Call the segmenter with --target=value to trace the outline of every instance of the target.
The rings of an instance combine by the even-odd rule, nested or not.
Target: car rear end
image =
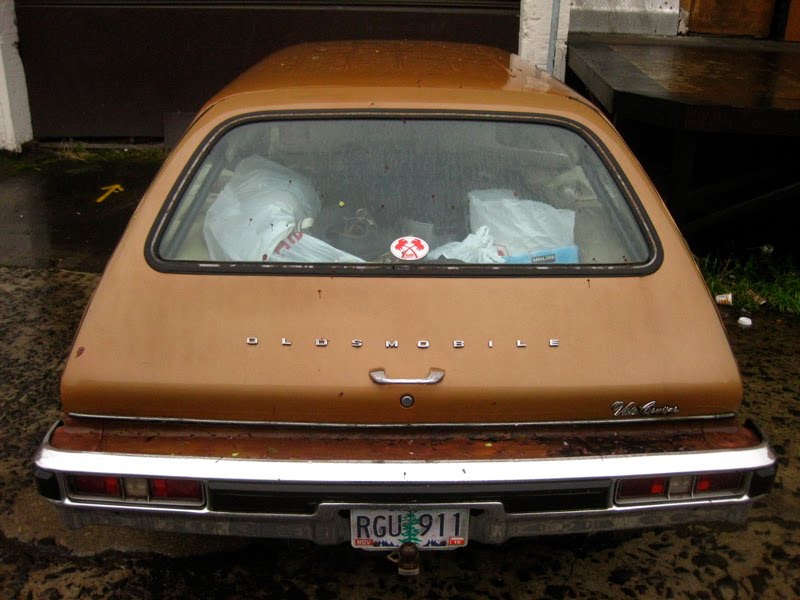
[[[184,531],[304,539],[381,550],[407,543],[430,549],[455,549],[473,540],[495,544],[519,536],[745,519],[752,500],[770,490],[776,459],[757,425],[737,419],[742,383],[715,308],[685,245],[651,184],[607,120],[566,88],[500,51],[456,44],[366,43],[304,46],[273,56],[232,84],[206,107],[157,177],[108,266],[75,341],[62,382],[63,419],[49,432],[36,458],[37,485],[73,526],[101,523]]]

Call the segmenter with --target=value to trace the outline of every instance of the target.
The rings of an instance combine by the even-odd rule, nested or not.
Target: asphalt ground
[[[31,476],[31,458],[47,429],[58,416],[58,382],[63,363],[83,309],[128,218],[159,164],[160,156],[127,155],[119,149],[104,160],[2,158],[0,162],[0,335],[3,343],[0,352],[0,598],[291,598],[500,598],[799,598],[800,590],[800,475],[798,465],[798,432],[800,424],[800,319],[763,311],[754,314],[751,329],[736,327],[737,309],[723,309],[722,316],[743,375],[746,397],[742,415],[759,421],[774,445],[781,466],[774,492],[754,505],[748,524],[737,528],[697,525],[668,529],[538,538],[491,546],[474,543],[454,552],[424,554],[419,578],[402,578],[385,558],[345,546],[321,547],[299,542],[169,534],[119,528],[93,527],[73,531],[63,527],[53,507],[36,495]],[[124,188],[97,202],[109,186],[118,184]]]

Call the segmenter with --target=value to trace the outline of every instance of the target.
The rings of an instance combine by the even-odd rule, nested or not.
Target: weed
[[[80,142],[75,142],[71,140],[64,140],[59,145],[55,153],[58,158],[62,160],[85,161],[91,157],[91,153],[86,149],[86,145]]]
[[[762,251],[745,257],[728,256],[723,258],[712,255],[696,259],[712,295],[732,293],[734,306],[752,311],[764,305],[783,313],[800,314],[800,273],[789,259],[777,259],[770,251]]]

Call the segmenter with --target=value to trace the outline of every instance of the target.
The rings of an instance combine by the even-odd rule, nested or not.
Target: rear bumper
[[[95,525],[125,526],[142,529],[198,534],[309,540],[317,544],[328,545],[350,542],[350,524],[347,512],[360,505],[348,504],[322,504],[314,515],[281,515],[277,514],[247,515],[206,511],[120,510],[107,506],[78,505],[67,502],[60,505],[59,510],[66,525],[73,528]],[[499,544],[512,538],[675,526],[690,523],[724,522],[741,524],[746,521],[750,507],[748,498],[740,501],[666,506],[532,514],[507,514],[501,503],[474,503],[470,523],[469,540],[485,543]]]
[[[86,436],[86,427],[54,425],[34,458],[40,492],[58,506],[66,523],[74,527],[103,524],[197,533],[303,539],[322,544],[336,544],[350,540],[349,510],[359,506],[425,504],[457,505],[470,508],[470,540],[496,544],[515,537],[668,526],[684,523],[718,521],[741,523],[746,519],[753,498],[768,491],[775,474],[775,458],[765,438],[754,425],[696,426],[678,428],[640,427],[630,432],[621,424],[614,430],[571,430],[568,437],[557,431],[518,431],[494,442],[457,433],[433,436],[419,433],[390,434],[391,443],[379,435],[359,433],[359,444],[346,436],[327,439],[325,457],[313,450],[303,459],[293,445],[298,435],[282,433],[266,442],[252,431],[233,430],[192,434],[139,424],[140,431],[99,428],[102,434]],[[70,476],[77,474],[196,479],[203,483],[203,506],[170,506],[118,500],[101,500],[77,496],[70,488]],[[730,471],[743,472],[741,489],[721,496],[666,498],[648,502],[622,503],[615,497],[620,480],[653,476],[669,477]],[[386,451],[387,460],[376,457],[381,446],[387,448],[398,442],[409,458],[399,459],[396,451]],[[199,454],[193,440],[210,434],[204,445],[218,452]],[[429,455],[432,443],[439,443],[443,460],[414,457]],[[142,453],[129,452],[132,440],[140,440]],[[267,457],[286,453],[293,455],[285,460]],[[155,448],[142,440],[159,438]],[[227,442],[227,452],[218,451]],[[143,436],[149,426],[151,437]]]

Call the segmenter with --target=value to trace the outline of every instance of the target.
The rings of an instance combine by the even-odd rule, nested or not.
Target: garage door
[[[16,7],[21,53],[27,77],[34,132],[36,138],[160,138],[173,132],[211,95],[240,72],[277,48],[305,41],[340,39],[431,39],[475,42],[517,51],[520,0],[405,0],[385,1],[357,0],[345,3],[306,0],[194,2],[175,0],[105,1],[17,0]]]

